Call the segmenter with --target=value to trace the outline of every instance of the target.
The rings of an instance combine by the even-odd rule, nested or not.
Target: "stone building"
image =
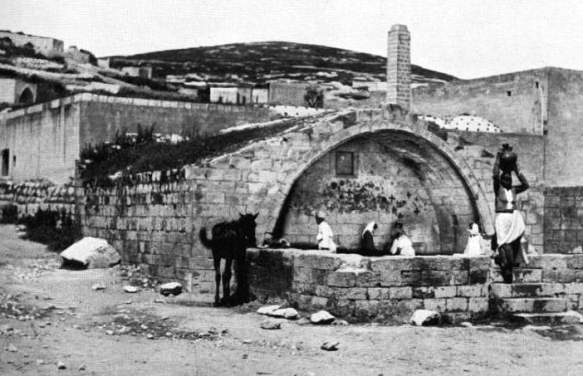
[[[142,66],[124,66],[126,67],[122,67],[121,71],[126,75],[134,77],[138,77],[150,79],[152,78],[152,67]]]
[[[39,36],[25,34],[20,32],[13,32],[5,30],[0,30],[0,39],[7,38],[16,46],[23,47],[28,44],[32,45],[35,51],[40,54],[44,55],[48,57],[59,56],[64,53],[64,45],[63,41],[58,39]]]
[[[273,81],[269,83],[269,98],[268,102],[271,104],[276,105],[305,106],[305,96],[308,85],[307,83],[301,82]]]
[[[17,104],[28,105],[32,104],[36,101],[37,91],[37,85],[17,78],[4,77],[0,77],[0,103],[11,104]]]

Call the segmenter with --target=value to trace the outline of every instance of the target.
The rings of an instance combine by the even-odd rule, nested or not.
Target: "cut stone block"
[[[514,313],[512,312],[521,313],[550,313],[563,312],[567,310],[567,299],[557,298],[506,298],[503,299],[500,307],[502,312]]]
[[[575,311],[566,311],[568,312],[550,313],[519,313],[513,315],[513,319],[519,322],[532,325],[558,325],[579,324],[583,324],[583,315]]]

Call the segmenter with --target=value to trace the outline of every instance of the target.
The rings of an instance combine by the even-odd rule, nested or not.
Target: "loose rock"
[[[423,309],[419,309],[414,312],[411,318],[411,323],[415,325],[420,326],[438,325],[440,321],[441,317],[439,313],[435,311],[427,310]]]
[[[315,313],[310,316],[310,322],[317,325],[324,325],[332,323],[335,319],[335,317],[328,312],[323,310],[320,311]]]
[[[16,352],[19,350],[11,343],[9,343],[6,349],[7,351],[12,352]]]
[[[300,325],[307,325],[311,323],[310,320],[304,317],[303,317],[298,320],[297,319],[297,324]]]
[[[106,286],[102,283],[96,283],[91,286],[92,290],[96,291],[105,290],[106,288]]]
[[[58,361],[57,364],[57,369],[61,370],[66,369],[66,365],[61,361]]]
[[[274,330],[281,329],[281,322],[280,322],[273,320],[264,320],[260,325],[261,328],[263,329],[270,330]]]
[[[165,296],[173,295],[174,296],[181,294],[183,288],[181,284],[177,282],[171,282],[160,285],[160,293]]]
[[[321,349],[323,350],[330,351],[336,351],[338,350],[339,342],[337,341],[326,341],[321,345]]]
[[[127,293],[136,293],[141,290],[138,287],[129,285],[125,285],[123,288],[123,290]]]
[[[88,268],[107,268],[119,263],[121,261],[121,257],[117,251],[105,240],[99,238],[85,237],[64,250],[60,255],[63,259],[66,262],[83,265]]]
[[[270,316],[286,318],[287,319],[294,320],[298,318],[298,312],[293,308],[281,308],[283,309],[278,309],[267,314]]]
[[[257,313],[264,315],[269,315],[276,311],[280,309],[282,307],[279,305],[267,305],[269,306],[264,306],[259,308],[257,311]]]

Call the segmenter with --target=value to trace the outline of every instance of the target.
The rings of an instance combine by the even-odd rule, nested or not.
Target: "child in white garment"
[[[471,223],[468,230],[469,234],[468,241],[464,251],[463,255],[469,257],[476,257],[482,254],[481,248],[481,244],[482,238],[480,234],[478,225],[475,223]]]

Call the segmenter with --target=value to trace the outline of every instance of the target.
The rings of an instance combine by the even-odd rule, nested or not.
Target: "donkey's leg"
[[[235,275],[237,279],[237,290],[236,294],[237,296],[238,304],[245,303],[249,301],[249,289],[248,274],[246,260],[246,249],[242,249],[239,253],[237,258],[235,261]]]
[[[215,300],[214,305],[217,306],[220,304],[220,294],[219,296],[221,278],[220,265],[220,257],[215,256],[213,259],[214,263],[215,275]]]
[[[222,279],[223,287],[223,300],[228,303],[230,296],[230,284],[232,273],[232,261],[233,261],[232,257],[227,257],[225,260],[225,269],[223,273]]]

